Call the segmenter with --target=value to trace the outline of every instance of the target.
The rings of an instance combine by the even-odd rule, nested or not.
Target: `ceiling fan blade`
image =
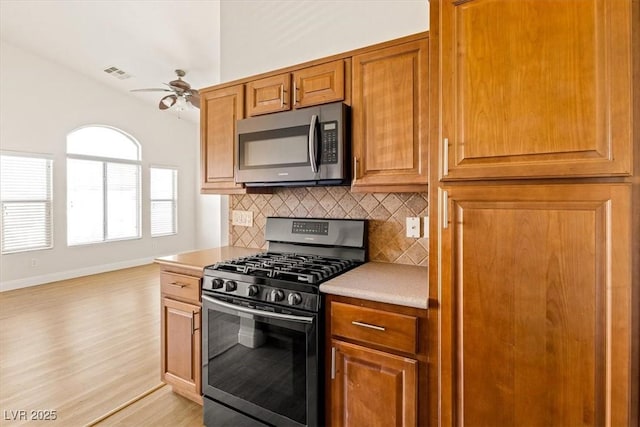
[[[186,91],[190,90],[191,86],[186,82],[180,79],[179,79],[168,82],[168,86],[169,86],[174,89],[177,89],[182,91]]]
[[[175,95],[167,95],[161,99],[159,103],[159,107],[161,110],[165,110],[171,107],[175,104],[177,100],[177,96]]]
[[[137,89],[129,90],[132,92],[171,92],[173,91],[169,89],[159,88],[149,88],[145,89]]]
[[[197,108],[200,108],[200,97],[197,91],[192,91],[192,94],[186,96],[187,101]]]

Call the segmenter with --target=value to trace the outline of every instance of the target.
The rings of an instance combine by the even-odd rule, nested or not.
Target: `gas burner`
[[[307,254],[294,253],[266,252],[218,263],[211,267],[209,270],[233,272],[256,277],[263,277],[314,284],[334,276],[354,266],[354,262],[350,260]]]

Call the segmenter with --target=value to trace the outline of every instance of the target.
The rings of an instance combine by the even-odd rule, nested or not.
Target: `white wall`
[[[203,249],[228,245],[229,230],[228,229],[228,196],[212,195],[200,195],[197,197],[196,220],[196,248]],[[220,48],[220,25],[211,25],[217,29],[215,41],[218,43],[210,48],[219,54]],[[211,17],[212,22],[220,22],[220,2],[218,1],[215,6],[215,16]],[[214,84],[220,83],[220,61],[217,61],[214,73],[215,80]]]
[[[229,240],[228,207],[229,205],[228,196],[213,195],[201,195],[198,199],[198,213],[196,231],[196,248],[201,249],[211,248],[228,245]]]
[[[51,154],[54,158],[54,249],[0,256],[0,290],[37,284],[146,262],[157,256],[228,244],[228,196],[199,195],[199,125],[176,118],[59,65],[3,42],[0,46],[0,149]],[[236,1],[222,0],[220,5],[221,39],[220,77],[223,82],[366,46],[428,29],[428,0],[374,0]],[[149,238],[148,180],[143,180],[143,237],[138,240],[66,248],[65,137],[68,132],[82,125],[91,123],[112,125],[138,138],[143,148],[143,177],[147,177],[149,165],[174,165],[180,168],[179,235],[169,237]]]
[[[278,0],[248,0],[244,1],[221,0],[220,7],[221,30],[220,61],[221,82],[229,81],[359,48],[428,30],[429,26],[429,4],[428,0]],[[226,244],[228,237],[228,196],[222,196],[219,204],[211,204],[214,208],[203,206],[202,213],[219,216],[221,222],[220,243]],[[199,243],[199,247],[213,246],[210,239]]]
[[[343,52],[427,30],[429,25],[429,5],[427,0],[309,0],[295,1],[281,0],[259,1],[243,1],[221,0],[221,81],[228,81]]]
[[[54,249],[12,254],[0,256],[0,291],[149,262],[155,257],[193,249],[196,244],[196,207],[199,155],[199,129],[197,124],[183,120],[154,108],[132,97],[114,90],[89,78],[2,41],[0,48],[0,149],[50,154],[54,159],[53,189],[54,193]],[[116,127],[135,137],[142,144],[142,239],[72,247],[66,246],[66,190],[65,146],[67,133],[85,124],[104,124]],[[148,187],[149,165],[170,165],[179,167],[179,189],[178,234],[173,236],[150,238]]]

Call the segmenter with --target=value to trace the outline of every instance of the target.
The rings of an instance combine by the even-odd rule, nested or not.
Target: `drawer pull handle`
[[[363,327],[380,331],[384,331],[387,329],[384,327],[375,325],[357,321],[352,321],[351,323],[354,325]]]
[[[168,285],[180,288],[183,288],[187,286],[186,284],[182,284],[177,282],[170,282],[172,283],[168,283]]]

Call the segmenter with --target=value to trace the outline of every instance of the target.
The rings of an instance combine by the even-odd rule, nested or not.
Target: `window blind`
[[[1,249],[3,254],[24,251],[45,249],[52,248],[52,160],[48,158],[28,155],[11,155],[1,154],[0,159],[0,202],[2,206],[2,238]]]
[[[177,170],[169,168],[152,168],[150,170],[151,234],[152,237],[175,234],[177,233]]]

